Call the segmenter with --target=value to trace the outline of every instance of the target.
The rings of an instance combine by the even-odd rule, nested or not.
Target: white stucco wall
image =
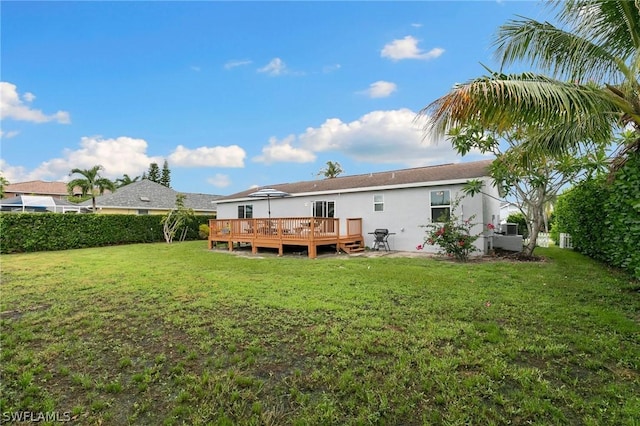
[[[313,215],[312,208],[313,201],[335,201],[335,217],[340,219],[340,229],[345,232],[347,218],[362,218],[363,232],[367,246],[373,246],[373,236],[366,234],[378,228],[387,228],[393,234],[388,238],[391,250],[416,251],[416,246],[424,242],[425,230],[423,226],[431,222],[430,191],[451,190],[451,201],[460,195],[464,182],[405,188],[381,188],[353,191],[355,190],[330,193],[318,193],[271,199],[271,217],[305,217]],[[474,215],[473,223],[477,223],[472,230],[473,234],[483,232],[487,224],[499,220],[500,202],[479,193],[473,197],[467,196],[461,201],[459,210],[455,212],[460,218],[467,219]],[[246,198],[240,201],[217,202],[217,215],[218,219],[237,218],[237,205],[253,205],[253,218],[264,218],[268,216],[267,199]],[[384,211],[374,211],[374,195],[383,195]],[[476,240],[476,245],[482,252],[486,252],[488,243],[484,236]],[[427,245],[423,251],[436,252],[438,248]],[[489,182],[485,187],[485,191],[491,193],[492,187]],[[496,189],[494,196],[498,197]]]

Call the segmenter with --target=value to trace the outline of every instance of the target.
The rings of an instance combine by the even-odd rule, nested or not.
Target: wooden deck
[[[256,254],[259,248],[277,248],[279,255],[283,255],[284,245],[299,246],[306,246],[309,258],[316,258],[318,246],[335,245],[337,251],[343,250],[348,253],[356,252],[364,250],[364,239],[362,233],[362,218],[350,218],[346,220],[346,230],[341,234],[339,218],[295,217],[292,218],[282,218],[224,219],[213,219],[209,221],[209,249],[216,247],[218,243],[226,243],[229,251],[233,250],[236,244],[249,243],[252,248],[252,253]]]

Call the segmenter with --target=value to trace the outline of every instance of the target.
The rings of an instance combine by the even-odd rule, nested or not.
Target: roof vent
[[[149,202],[150,201],[149,197],[144,196],[140,196],[140,200],[145,202]]]
[[[392,174],[391,178],[394,179],[395,177],[395,172],[392,172]]]

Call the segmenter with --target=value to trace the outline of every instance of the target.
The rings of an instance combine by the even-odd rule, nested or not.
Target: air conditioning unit
[[[501,224],[501,231],[500,233],[504,235],[518,235],[518,224],[514,223],[504,223],[506,224]]]

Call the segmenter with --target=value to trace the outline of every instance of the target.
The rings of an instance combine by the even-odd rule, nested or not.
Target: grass
[[[204,241],[173,244],[150,244],[2,256],[0,388],[0,413],[55,411],[69,414],[76,424],[262,424],[266,425],[351,424],[534,424],[637,425],[640,408],[640,297],[637,283],[569,250],[540,249],[544,262],[516,263],[507,261],[458,263],[427,258],[349,257],[344,255],[313,260],[301,257],[245,258],[206,250]]]

